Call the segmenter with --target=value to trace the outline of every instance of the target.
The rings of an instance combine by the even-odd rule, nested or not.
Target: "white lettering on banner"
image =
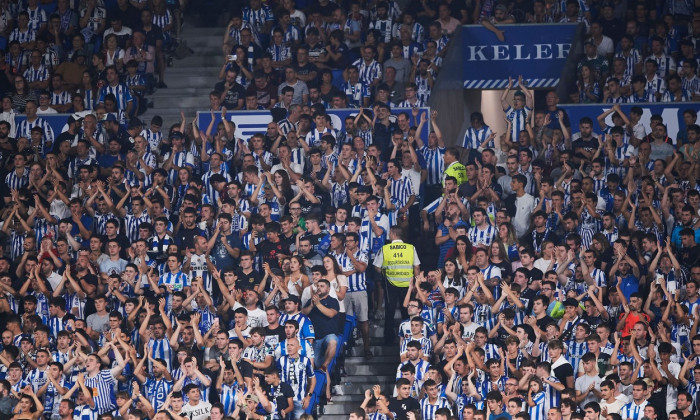
[[[467,51],[467,61],[493,61],[516,60],[538,60],[565,59],[568,55],[571,47],[571,43],[556,43],[554,44],[533,44],[528,46],[524,45],[490,45],[468,46]]]

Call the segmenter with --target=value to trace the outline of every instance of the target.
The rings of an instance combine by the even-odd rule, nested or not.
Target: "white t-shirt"
[[[259,308],[252,310],[248,310],[248,325],[253,328],[256,327],[266,327],[268,324],[266,315],[265,311]]]
[[[577,378],[575,382],[575,390],[583,393],[587,391],[589,386],[593,383],[595,383],[595,388],[593,389],[600,390],[600,384],[603,379],[596,375],[592,376],[584,375]],[[594,393],[590,391],[584,399],[580,404],[581,406],[585,406],[587,403],[595,401],[597,402],[598,400]]]
[[[619,414],[621,410],[629,401],[623,394],[617,397],[613,403],[608,403],[603,399],[600,403],[601,412],[606,407],[608,414]],[[605,420],[605,417],[601,416],[601,420]]]
[[[538,258],[534,263],[534,267],[545,273],[547,272],[549,267],[550,267],[551,260],[546,260],[543,258]]]
[[[183,406],[182,411],[185,417],[189,418],[191,420],[205,420],[209,418],[212,405],[208,402],[199,400],[201,401],[197,405],[193,406],[188,403]]]
[[[521,197],[517,197],[515,201],[516,208],[516,212],[515,216],[512,220],[512,224],[515,229],[517,237],[521,237],[526,234],[529,227],[531,214],[534,208],[534,197],[531,195],[526,193]]]

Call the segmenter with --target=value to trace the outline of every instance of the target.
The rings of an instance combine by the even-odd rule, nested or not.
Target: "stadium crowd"
[[[648,133],[639,106],[624,112],[617,103],[698,99],[697,58],[700,18],[691,1],[591,3],[579,0],[358,2],[252,1],[224,5],[232,14],[224,34],[219,81],[209,95],[212,121],[206,128],[183,114],[180,122],[168,127],[158,115],[145,125],[137,118],[148,106],[148,94],[165,86],[166,52],[178,42],[185,3],[167,0],[1,1],[0,34],[7,41],[1,74],[0,155],[2,162],[0,276],[0,417],[9,419],[94,420],[307,419],[315,407],[343,394],[344,358],[357,354],[371,360],[370,323],[383,323],[384,344],[399,347],[395,386],[367,388],[362,405],[347,412],[355,420],[690,420],[700,413],[700,285],[700,204],[697,108],[688,107],[679,136],[669,138],[662,116],[653,115]],[[496,134],[476,111],[462,142],[444,139],[440,127],[448,123],[426,107],[453,32],[463,23],[480,23],[503,38],[502,23],[583,22],[589,32],[574,101],[615,103],[610,110],[572,123],[552,90],[537,108],[534,92],[518,77],[501,95],[501,105],[507,129]],[[248,140],[240,139],[227,111],[269,109],[275,120]],[[338,128],[332,125],[327,109],[357,108]],[[67,114],[65,127],[55,131],[42,114]],[[356,334],[346,334],[346,325],[356,324]]]

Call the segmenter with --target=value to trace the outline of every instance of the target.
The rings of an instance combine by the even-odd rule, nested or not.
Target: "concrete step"
[[[196,96],[207,97],[213,88],[214,84],[212,87],[186,87],[174,89],[169,88],[165,89],[157,89],[154,94],[148,96],[149,99],[162,98],[178,97],[189,96]]]
[[[219,69],[223,63],[223,56],[221,50],[219,49],[215,51],[212,50],[212,54],[205,54],[208,49],[204,51],[200,50],[197,51],[197,55],[193,55],[176,61],[174,67],[167,69],[171,70],[183,68],[214,68]]]
[[[384,346],[383,343],[379,343],[370,346],[372,352],[374,356],[369,362],[374,363],[378,361],[386,362],[398,360],[399,350],[398,344],[393,346]],[[363,357],[363,350],[360,344],[362,340],[358,340],[358,345],[352,348],[352,354],[357,358],[348,358],[347,361],[359,359],[364,362],[366,362]]]
[[[355,394],[349,395],[345,394],[347,395],[337,396],[339,395],[333,395],[332,399],[334,403],[347,404],[361,403],[363,399],[364,396],[359,394]]]
[[[187,32],[186,33],[187,37],[184,39],[188,39],[190,35],[197,36],[216,36],[220,35],[222,38],[224,32],[226,28],[222,27],[214,26],[194,26],[186,22],[183,28],[183,33]]]
[[[395,375],[398,364],[398,358],[394,358],[393,361],[397,364],[393,366],[391,362],[380,363],[349,365],[346,358],[346,363],[345,367],[348,377],[353,376],[360,376],[364,375],[370,377],[380,375],[386,375],[388,376]]]
[[[190,108],[204,110],[209,108],[209,100],[208,95],[200,96],[182,96],[178,97],[174,96],[162,97],[164,96],[156,97],[152,97],[155,107],[165,106],[176,107],[177,109],[177,113],[179,116],[180,109],[186,108]]]
[[[213,88],[214,84],[218,81],[217,74],[206,74],[208,73],[200,74],[194,73],[190,70],[189,75],[183,74],[170,73],[166,72],[166,84],[168,85],[168,89],[191,88],[204,88],[209,87]]]
[[[394,374],[372,374],[372,376],[364,375],[348,375],[342,378],[346,384],[375,384],[385,382],[392,382],[395,380],[395,373],[398,362],[393,368]]]
[[[329,414],[327,415],[325,414],[321,417],[325,420],[348,420],[348,415],[346,410],[346,414]],[[352,409],[348,406],[348,410]],[[330,406],[325,406],[328,407]]]
[[[381,389],[393,390],[393,386],[395,382],[395,377],[379,377],[377,378],[372,378],[372,381],[358,382],[350,382],[346,381],[343,385],[345,395],[364,395],[365,390],[370,389],[373,385],[378,384],[383,388]]]

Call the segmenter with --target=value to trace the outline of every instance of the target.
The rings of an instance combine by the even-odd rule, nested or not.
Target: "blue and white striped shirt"
[[[639,406],[633,401],[632,401],[626,405],[621,409],[620,414],[624,419],[639,420],[644,416],[644,409],[648,403],[645,399]]]
[[[390,186],[391,197],[395,199],[399,202],[401,207],[405,207],[413,193],[413,186],[411,181],[409,177],[403,175],[397,180],[392,178],[391,188]]]
[[[158,285],[173,286],[174,290],[177,291],[184,289],[184,287],[188,287],[190,283],[188,277],[185,273],[181,272],[175,273],[167,273],[160,276]]]
[[[85,377],[85,385],[92,390],[95,407],[94,411],[99,415],[108,411],[110,411],[116,407],[116,400],[114,390],[114,388],[116,381],[110,370],[106,369],[101,371],[96,375],[92,377]]]
[[[309,379],[315,376],[313,368],[310,359],[304,356],[300,356],[296,359],[287,355],[280,357],[277,363],[278,370],[280,373],[280,379],[291,386],[295,393],[294,400],[299,401],[303,400],[307,392],[313,390],[307,390]]]
[[[50,73],[47,67],[42,64],[41,63],[37,69],[32,66],[26,69],[23,75],[27,81],[27,83],[31,83],[39,81],[44,81],[48,80]]]
[[[364,271],[359,273],[357,272],[348,277],[348,292],[366,291],[366,276]],[[355,270],[356,268],[348,256],[346,252],[339,254],[331,253],[336,259],[339,265],[343,271],[348,271]],[[368,258],[367,253],[362,251],[358,248],[353,254],[354,258],[359,262],[367,264],[368,262]]]
[[[445,167],[443,157],[446,149],[443,147],[438,147],[431,149],[425,145],[418,150],[422,155],[426,163],[427,169],[427,173],[426,184],[429,185],[441,184]]]
[[[482,230],[475,226],[471,228],[468,233],[469,238],[473,246],[484,245],[488,247],[493,241],[497,236],[497,229],[493,226],[489,224],[486,229]]]
[[[274,16],[272,11],[268,5],[262,4],[259,9],[255,10],[249,7],[244,7],[242,11],[242,20],[247,23],[255,30],[256,34],[260,34],[264,28],[265,24],[274,20]]]
[[[5,182],[8,188],[18,190],[28,185],[29,183],[29,168],[25,167],[23,174],[17,175],[15,170],[7,174]],[[22,236],[22,240],[25,238]]]
[[[429,402],[429,397],[426,395],[424,399],[420,401],[421,411],[423,420],[434,420],[435,416],[435,413],[438,409],[445,408],[449,409],[451,413],[451,405],[446,398],[442,396],[438,396],[437,400],[433,403]]]
[[[373,59],[370,63],[366,63],[364,59],[358,59],[352,64],[357,67],[359,71],[359,80],[367,86],[371,86],[374,80],[382,78],[382,67],[380,63]]]
[[[526,126],[529,114],[532,110],[527,106],[521,109],[515,109],[509,105],[505,112],[507,119],[512,122],[511,135],[511,141],[515,143],[519,141],[520,132],[524,130]]]
[[[116,103],[119,110],[126,110],[127,108],[128,102],[133,102],[133,99],[131,95],[130,90],[125,84],[120,83],[115,86],[107,85],[100,90],[100,94],[99,103],[104,103],[105,96],[110,93],[114,95],[117,101]]]
[[[478,129],[471,127],[465,132],[463,143],[463,147],[473,149],[494,148],[494,140],[492,139],[486,143],[486,139],[493,133],[489,126],[484,125]]]

